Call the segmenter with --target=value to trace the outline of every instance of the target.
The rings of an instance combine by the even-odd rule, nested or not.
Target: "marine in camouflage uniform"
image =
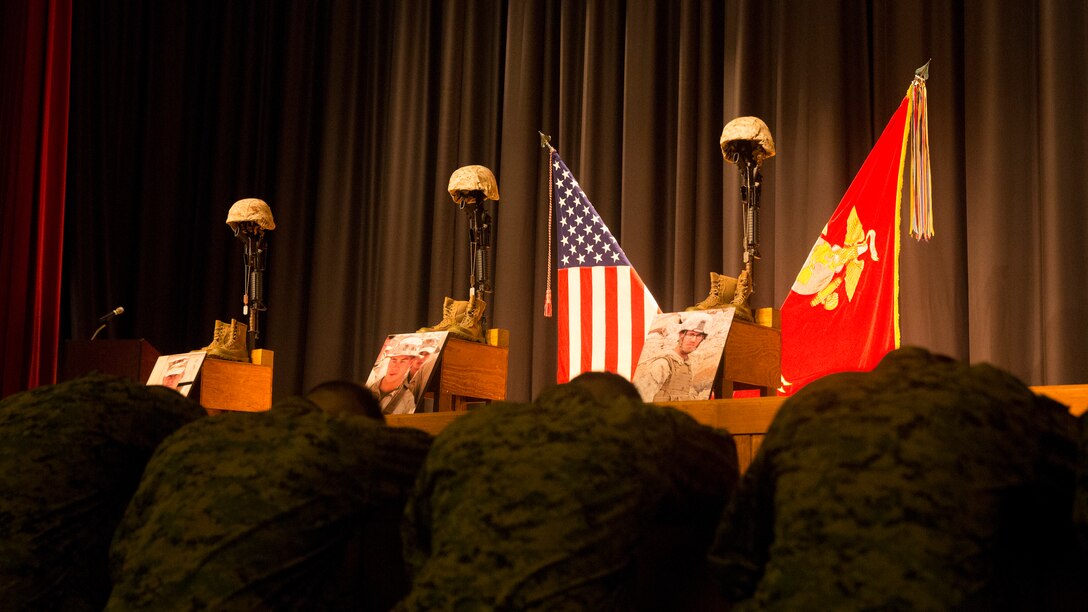
[[[707,336],[707,329],[710,319],[703,312],[686,313],[679,327],[679,334],[674,348],[639,365],[636,371],[633,383],[646,401],[665,402],[696,399],[698,395],[694,387],[694,377],[689,361],[690,354],[699,348],[702,342]]]
[[[409,384],[409,379],[406,377],[398,387],[388,392],[383,392],[375,386],[374,390],[383,414],[410,414],[415,412],[416,406],[415,399],[412,389]]]
[[[604,394],[576,380],[543,393],[533,404],[495,403],[456,419],[435,440],[406,511],[405,554],[413,575],[413,590],[398,608],[402,610],[609,610],[662,609],[663,602],[677,601],[697,586],[718,517],[738,477],[736,450],[729,434],[709,429],[675,409],[643,404],[632,385],[611,374],[625,386],[626,394]]]
[[[150,462],[140,486],[117,531],[111,553],[111,570],[116,583],[108,609],[190,610],[199,608],[298,610],[387,609],[408,591],[400,549],[399,528],[405,502],[432,438],[413,428],[389,428],[372,418],[350,414],[329,415],[304,398],[288,398],[264,413],[226,413],[185,426],[165,441]]]
[[[107,569],[109,541],[157,444],[175,430],[205,414],[198,404],[165,387],[151,387],[120,377],[93,374],[81,378],[12,395],[0,402],[0,608],[7,610],[31,609],[52,610],[101,610],[111,589]]]
[[[671,351],[648,361],[639,368],[637,378],[640,388],[652,390],[652,401],[661,402],[689,400],[697,397],[694,388],[694,376],[686,357]]]
[[[879,610],[1046,609],[1045,586],[1070,553],[1072,482],[1076,457],[1074,421],[1064,406],[1035,395],[1016,378],[988,365],[969,366],[913,347],[892,352],[870,373],[837,374],[811,383],[783,404],[724,516],[711,558],[724,593],[742,609],[828,610],[845,608]]]

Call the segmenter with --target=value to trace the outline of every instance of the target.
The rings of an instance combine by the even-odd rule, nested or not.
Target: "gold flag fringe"
[[[909,123],[910,127],[911,174],[910,187],[911,213],[911,236],[920,241],[927,241],[934,236],[932,201],[931,167],[928,134],[928,106],[925,80],[924,76],[915,76],[908,92],[910,99]]]

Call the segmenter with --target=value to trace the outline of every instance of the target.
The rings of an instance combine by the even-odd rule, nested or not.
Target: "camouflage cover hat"
[[[749,142],[754,143],[752,154],[758,164],[765,159],[775,156],[776,152],[774,142],[769,129],[765,123],[757,117],[751,116],[735,118],[724,127],[720,140],[720,144],[724,157],[729,157],[728,150],[734,143],[742,143]]]
[[[480,165],[470,165],[459,168],[451,175],[449,183],[448,190],[454,202],[458,204],[464,204],[468,201],[475,201],[475,197],[467,197],[473,192],[482,192],[483,198],[490,200],[498,200],[499,196],[496,179],[490,169]]]
[[[247,198],[235,202],[229,210],[226,223],[234,228],[236,223],[254,222],[264,230],[274,230],[276,226],[270,209],[267,203],[257,198]]]
[[[696,312],[684,316],[680,326],[680,331],[696,331],[704,334],[708,333],[706,329],[710,321],[709,316]]]
[[[410,356],[414,357],[419,356],[422,343],[420,338],[414,336],[410,336],[402,339],[391,347],[387,352],[387,356],[391,357],[404,356]]]

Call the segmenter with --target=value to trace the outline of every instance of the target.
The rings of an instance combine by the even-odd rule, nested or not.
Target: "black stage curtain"
[[[932,57],[929,87],[936,237],[931,243],[902,242],[902,341],[973,361],[992,361],[1033,384],[1088,383],[1087,171],[1088,8],[1081,0],[1003,3],[925,0],[676,2],[672,0],[369,1],[231,1],[87,0],[74,6],[63,337],[89,337],[98,315],[122,304],[126,310],[109,331],[115,337],[144,337],[164,353],[197,349],[211,341],[214,320],[242,319],[243,249],[224,222],[231,203],[246,196],[268,200],[279,224],[270,239],[262,346],[276,351],[275,395],[280,398],[331,378],[365,380],[385,336],[439,321],[444,296],[468,299],[468,225],[445,191],[450,174],[461,165],[484,164],[499,178],[491,323],[511,331],[509,397],[526,400],[555,381],[555,321],[543,317],[547,251],[547,159],[536,130],[547,133],[665,310],[679,310],[705,297],[710,270],[734,275],[742,269],[737,169],[722,160],[717,143],[723,124],[740,114],[761,116],[774,133],[779,155],[764,165],[762,241],[754,306],[779,306],[820,230],[904,94],[916,68]]]

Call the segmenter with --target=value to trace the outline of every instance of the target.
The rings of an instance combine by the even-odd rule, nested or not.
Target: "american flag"
[[[630,379],[637,363],[648,327],[659,310],[656,300],[646,288],[617,242],[557,152],[552,148],[550,162],[555,207],[556,235],[558,242],[558,294],[557,307],[558,345],[557,382],[564,383],[585,371],[611,371]]]

